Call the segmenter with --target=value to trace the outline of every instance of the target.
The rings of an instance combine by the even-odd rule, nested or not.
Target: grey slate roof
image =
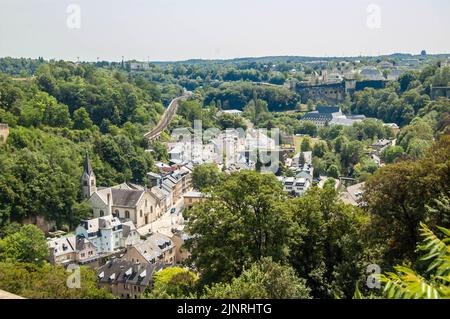
[[[302,120],[309,121],[322,121],[326,122],[327,121],[331,121],[332,119],[333,118],[331,113],[306,113],[302,118]]]
[[[122,283],[145,286],[150,286],[152,283],[152,278],[154,273],[164,268],[163,263],[158,263],[143,265],[137,265],[136,263],[120,259],[116,259],[107,262],[104,266],[100,267],[97,272],[97,277],[100,283],[107,283],[111,284],[116,283]]]
[[[167,236],[159,233],[155,233],[150,236],[144,241],[134,246],[138,251],[146,260],[150,262],[154,259],[157,260],[161,256],[162,256],[164,252],[174,247],[172,240]]]
[[[135,207],[144,192],[144,191],[140,190],[124,189],[116,189],[112,188],[111,190],[113,203],[113,206],[130,207]]]

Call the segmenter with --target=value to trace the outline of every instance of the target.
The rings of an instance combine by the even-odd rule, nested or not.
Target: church
[[[123,222],[132,221],[137,228],[144,226],[155,221],[165,213],[164,205],[158,196],[145,187],[128,183],[124,183],[110,187],[97,187],[96,177],[90,162],[88,154],[86,152],[83,165],[84,169],[81,178],[81,189],[82,195],[91,205],[94,219],[95,218],[111,215],[118,218]]]

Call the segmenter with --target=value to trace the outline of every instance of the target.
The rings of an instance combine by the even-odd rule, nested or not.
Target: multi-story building
[[[184,194],[192,189],[192,172],[193,168],[191,164],[186,164],[173,171],[169,173],[164,175],[155,173],[148,173],[147,176],[149,183],[153,186],[152,191],[156,186],[161,192],[166,193],[166,200],[171,196],[171,202],[169,206],[176,204],[180,200]],[[158,197],[162,198],[160,195],[154,194]],[[155,189],[155,193],[159,191]]]
[[[196,191],[191,191],[183,195],[184,203],[184,208],[186,209],[190,209],[195,203],[200,202],[204,200],[204,194],[200,192]]]
[[[133,223],[129,221],[122,223],[118,218],[111,215],[101,217],[82,221],[75,231],[77,236],[86,238],[96,247],[98,254],[109,254],[126,247],[130,245],[134,245],[140,242],[140,236]]]
[[[283,190],[293,196],[300,197],[298,196],[303,196],[306,191],[311,187],[311,183],[309,179],[301,177],[278,177],[278,179],[283,185]]]
[[[127,247],[122,259],[133,262],[138,262],[143,265],[156,263],[157,262],[161,262],[167,265],[173,265],[176,263],[175,256],[175,246],[172,240],[168,236],[158,233],[151,233],[146,240],[132,246]]]
[[[138,262],[133,262],[122,259],[114,259],[109,261],[104,265],[98,269],[97,274],[98,282],[98,286],[107,290],[115,296],[124,299],[139,299],[145,290],[153,286],[153,274],[166,266],[162,263],[146,264],[141,264]]]
[[[60,264],[66,266],[71,263],[85,264],[94,262],[99,257],[96,246],[89,240],[85,237],[73,235],[73,236],[62,237],[48,240],[47,243],[49,250],[49,260],[51,264]]]

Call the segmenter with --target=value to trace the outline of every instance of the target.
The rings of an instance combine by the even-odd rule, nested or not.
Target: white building
[[[140,236],[132,222],[127,222],[123,223],[116,217],[110,215],[104,217],[81,221],[80,225],[75,229],[76,236],[83,237],[87,239],[96,247],[99,254],[108,254],[131,245],[134,245],[140,242]]]
[[[283,185],[283,190],[288,193],[294,196],[298,197],[303,196],[306,191],[311,187],[311,183],[309,179],[301,177],[277,177],[277,178]]]

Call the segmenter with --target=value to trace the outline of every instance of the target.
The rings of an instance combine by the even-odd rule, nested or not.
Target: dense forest
[[[37,69],[33,77],[21,78],[0,74],[0,122],[8,124],[10,128],[10,135],[6,144],[1,146],[0,159],[0,217],[2,224],[6,224],[10,221],[19,221],[26,217],[40,214],[62,225],[72,226],[77,224],[80,217],[86,216],[86,208],[80,203],[79,190],[83,154],[88,151],[95,167],[99,185],[109,185],[126,181],[142,182],[146,173],[152,169],[154,158],[144,149],[148,146],[142,135],[155,125],[164,110],[160,89],[154,84],[140,77],[132,78],[121,72],[98,69],[88,64],[76,64],[68,62],[42,63]]]

